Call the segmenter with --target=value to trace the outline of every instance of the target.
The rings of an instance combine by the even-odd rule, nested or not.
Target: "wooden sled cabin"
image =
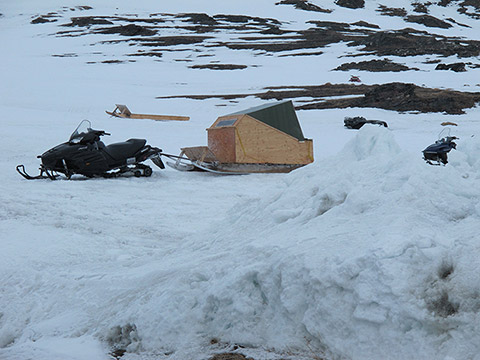
[[[208,134],[208,146],[181,148],[182,152],[179,159],[171,166],[180,170],[194,170],[199,169],[213,172],[238,174],[253,173],[288,172],[313,162],[313,141],[304,137],[291,100],[277,103],[259,106],[219,117],[207,130]],[[187,157],[191,164],[180,161],[183,156]]]

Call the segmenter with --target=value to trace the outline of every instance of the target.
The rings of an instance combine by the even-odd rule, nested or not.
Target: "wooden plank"
[[[141,114],[136,114],[131,112],[126,105],[116,104],[116,108],[112,112],[106,111],[106,113],[112,116],[121,118],[140,119],[148,119],[160,121],[187,121],[191,118],[187,116],[165,115]]]
[[[183,148],[181,149],[184,154],[188,158],[193,161],[210,162],[214,162],[218,161],[218,160],[208,147],[204,146],[196,146],[198,147],[193,147]]]
[[[208,148],[213,152],[220,162],[228,163],[232,163],[236,162],[235,151],[235,128],[231,126],[227,127],[208,128]]]
[[[284,164],[308,164],[314,161],[313,156],[313,141],[308,139],[301,141],[281,131],[255,119],[249,115],[245,115],[235,124],[236,132],[236,163],[261,163]]]
[[[159,115],[139,114],[134,114],[132,113],[129,117],[129,118],[138,119],[149,119],[163,121],[187,121],[191,118],[189,117],[184,116],[164,115]]]

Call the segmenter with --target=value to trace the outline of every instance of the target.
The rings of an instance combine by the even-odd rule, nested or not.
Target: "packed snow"
[[[311,1],[334,12],[330,14],[306,12],[270,1],[191,1],[153,2],[48,0],[40,3],[0,1],[0,37],[3,51],[0,60],[0,111],[2,119],[0,217],[0,360],[107,360],[115,350],[126,350],[122,360],[209,359],[213,354],[232,351],[259,359],[480,359],[480,246],[478,236],[480,213],[480,108],[469,109],[462,115],[399,113],[378,109],[309,110],[297,112],[305,136],[314,140],[315,162],[288,174],[258,174],[231,176],[157,169],[150,178],[87,179],[26,181],[15,172],[15,166],[23,163],[32,174],[38,167],[37,155],[66,140],[82,118],[90,119],[94,127],[113,134],[103,139],[106,144],[131,138],[145,138],[168,153],[178,154],[181,147],[207,144],[205,129],[219,116],[266,102],[250,96],[233,102],[222,100],[154,99],[158,96],[199,93],[253,93],[266,86],[322,84],[328,82],[346,82],[352,73],[368,84],[398,81],[465,91],[480,91],[478,67],[464,73],[415,71],[395,73],[332,72],[342,54],[355,51],[341,43],[327,48],[322,55],[288,58],[254,56],[250,51],[224,51],[214,56],[258,67],[232,71],[191,70],[168,53],[159,62],[148,58],[120,64],[88,63],[108,54],[120,57],[128,51],[126,44],[102,45],[103,36],[55,37],[59,23],[30,24],[37,15],[57,11],[65,23],[71,16],[166,13],[240,14],[278,19],[298,28],[311,20],[356,22],[358,17],[391,29],[407,27],[401,19],[382,16],[375,11],[380,1],[368,1],[365,10],[342,9],[331,1]],[[458,123],[448,131],[459,138],[446,166],[428,166],[420,152],[438,138],[443,120]],[[190,116],[188,123],[109,118],[105,113],[117,103],[129,105],[132,111]],[[478,39],[478,20],[457,13],[453,6],[431,8],[433,15],[469,25],[434,32]],[[357,131],[343,128],[345,115],[387,120],[389,128],[367,125]],[[397,60],[419,68],[426,57]],[[74,7],[82,5],[93,6],[84,14]],[[412,8],[405,0],[394,6]],[[68,58],[51,54],[77,54]],[[421,24],[407,25],[425,30]]]

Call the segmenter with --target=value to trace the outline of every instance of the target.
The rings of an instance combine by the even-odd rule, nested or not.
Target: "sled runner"
[[[161,115],[139,114],[135,114],[130,111],[126,105],[116,104],[116,108],[112,112],[106,111],[106,113],[112,116],[117,117],[123,118],[140,119],[150,119],[160,121],[188,121],[190,118],[186,116]]]
[[[242,175],[254,173],[286,173],[302,166],[301,164],[286,164],[256,163],[223,163],[218,160],[208,147],[204,146],[182,148],[179,156],[175,156],[163,153],[161,155],[175,160],[175,162],[166,161],[167,165],[179,171],[205,171],[220,174]]]

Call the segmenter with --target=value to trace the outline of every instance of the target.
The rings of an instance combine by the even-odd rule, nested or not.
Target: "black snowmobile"
[[[355,116],[357,117],[345,117],[344,120],[344,125],[346,128],[358,130],[366,124],[371,124],[378,125],[386,127],[388,127],[388,125],[385,121],[377,120],[368,120],[363,117],[359,116]]]
[[[452,149],[456,149],[456,143],[453,141],[459,138],[449,135],[441,138],[443,131],[439,134],[439,139],[434,143],[423,150],[423,158],[428,164],[433,165],[439,165],[444,164],[445,166],[448,162],[447,157],[448,152]]]
[[[122,174],[132,174],[137,177],[144,176],[152,176],[152,168],[141,163],[149,159],[161,169],[165,168],[160,156],[162,150],[146,144],[146,139],[130,139],[124,142],[115,143],[107,146],[100,140],[101,136],[109,134],[102,130],[92,130],[90,121],[84,119],[72,134],[68,142],[58,145],[38,156],[41,160],[39,176],[30,176],[25,170],[24,165],[17,165],[16,170],[27,180],[48,178],[54,180],[62,174],[69,180],[75,173],[89,177],[99,176],[106,177],[115,177]]]

